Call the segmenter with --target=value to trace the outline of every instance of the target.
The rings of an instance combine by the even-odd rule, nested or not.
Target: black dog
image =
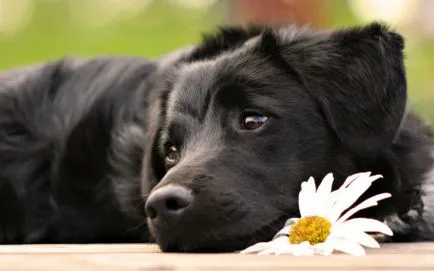
[[[321,32],[303,28],[225,28],[199,45],[152,61],[134,58],[111,58],[82,61],[68,59],[0,74],[0,219],[2,243],[149,242],[148,230],[164,251],[234,251],[257,242],[271,239],[288,217],[298,216],[297,196],[302,182],[312,176],[319,180],[328,172],[333,172],[338,185],[349,175],[363,170],[383,174],[384,179],[377,181],[366,196],[389,191],[394,197],[362,214],[386,221],[396,231],[392,241],[417,241],[434,239],[433,195],[432,190],[433,149],[431,131],[414,116],[406,113],[406,81],[403,57],[403,38],[382,24],[374,23],[365,27]]]

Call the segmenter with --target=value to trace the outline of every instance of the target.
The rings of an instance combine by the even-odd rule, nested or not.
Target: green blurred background
[[[111,54],[134,55],[153,57],[166,53],[174,49],[194,43],[200,40],[201,33],[213,31],[218,24],[246,24],[250,22],[273,24],[289,23],[308,24],[318,28],[339,27],[365,23],[376,19],[380,19],[389,23],[407,37],[406,62],[409,81],[410,108],[418,112],[430,122],[434,124],[434,0],[252,0],[0,0],[0,70],[36,62],[44,61],[68,55],[86,57]]]

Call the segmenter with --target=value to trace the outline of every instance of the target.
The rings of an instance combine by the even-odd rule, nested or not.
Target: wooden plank
[[[82,253],[156,253],[160,251],[157,245],[153,244],[127,244],[117,245],[97,244],[75,245],[71,245],[66,245],[0,245],[0,256],[7,254],[35,254],[48,253],[57,254],[61,253],[65,254]]]
[[[239,270],[321,270],[418,270],[434,270],[434,243],[414,243],[412,244],[384,244],[381,249],[368,250],[368,256],[360,257],[354,257],[346,255],[336,255],[328,257],[319,256],[309,257],[241,255],[233,253],[221,254],[186,254],[154,253],[157,249],[155,245],[46,245],[0,246],[0,270],[17,271],[31,270],[40,271],[62,270],[66,271],[73,270],[83,271],[142,270]]]

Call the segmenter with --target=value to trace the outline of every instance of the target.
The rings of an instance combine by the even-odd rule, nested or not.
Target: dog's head
[[[359,169],[354,157],[373,157],[383,151],[393,142],[405,112],[406,102],[406,82],[403,64],[403,39],[383,25],[374,23],[365,27],[325,32],[317,32],[306,29],[289,28],[267,29],[227,29],[207,40],[171,69],[162,99],[161,126],[156,136],[148,163],[144,164],[144,194],[149,195],[146,205],[150,230],[164,251],[229,251],[243,248],[253,243],[270,239],[290,216],[298,216],[298,195],[301,182],[312,176],[319,178],[331,171],[340,177]]]

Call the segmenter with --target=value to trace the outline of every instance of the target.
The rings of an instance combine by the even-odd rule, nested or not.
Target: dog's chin
[[[152,230],[158,244],[163,252],[205,253],[211,253],[234,252],[247,248],[247,247],[259,242],[270,241],[273,237],[283,226],[288,216],[281,216],[261,227],[255,229],[249,233],[241,232],[239,234],[231,236],[227,234],[223,233],[219,235],[218,233],[213,231],[212,236],[211,234],[198,237],[194,234],[195,229],[192,229],[192,232],[184,232],[182,240],[175,240],[178,238],[171,238],[163,233],[160,234],[154,230]]]

